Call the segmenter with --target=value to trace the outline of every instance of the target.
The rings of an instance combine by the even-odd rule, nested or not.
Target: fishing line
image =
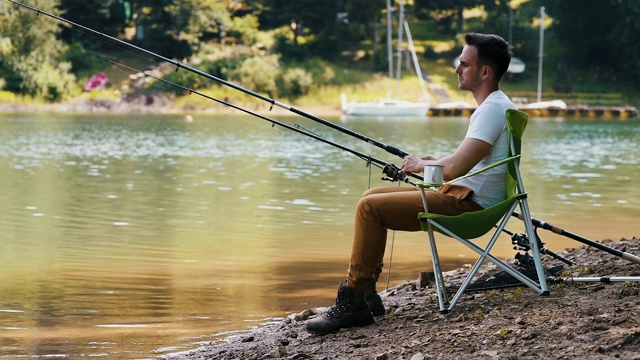
[[[402,150],[379,141],[311,114],[302,111],[292,106],[250,90],[197,69],[145,49],[71,21],[50,13],[14,0],[7,0],[17,5],[34,11],[38,14],[42,14],[61,22],[65,23],[73,27],[81,29],[93,35],[97,38],[104,41],[109,40],[114,43],[125,46],[141,53],[173,65],[177,71],[181,68],[234,89],[257,98],[271,104],[269,110],[272,110],[275,105],[298,115],[317,122],[354,137],[373,145],[401,158],[410,154]]]
[[[116,69],[124,73],[129,74],[143,74],[145,78],[150,76],[136,69],[110,59],[104,59],[108,62],[116,66]],[[176,93],[180,95],[189,95],[192,93],[184,91],[180,92],[176,91],[172,88],[166,87],[161,85],[154,82],[146,83],[151,87],[156,88],[164,90],[168,92]],[[130,71],[125,71],[124,69],[128,70]]]

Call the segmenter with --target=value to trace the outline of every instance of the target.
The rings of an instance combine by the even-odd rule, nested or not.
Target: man
[[[306,322],[306,330],[315,333],[325,333],[348,327],[369,325],[373,323],[373,315],[384,315],[384,306],[374,287],[381,272],[386,243],[387,229],[407,231],[418,231],[422,229],[416,215],[424,210],[420,190],[414,187],[382,187],[368,190],[363,195],[356,208],[354,237],[346,284],[340,283],[336,303],[325,313]],[[444,179],[450,180],[505,158],[508,153],[506,122],[506,109],[515,109],[515,105],[499,88],[500,82],[509,65],[511,58],[511,47],[505,40],[496,35],[469,33],[464,36],[466,44],[461,54],[460,63],[456,69],[460,89],[470,91],[479,105],[471,116],[466,136],[453,154],[439,159],[429,156],[407,155],[402,162],[402,171],[407,174],[422,172],[425,164],[436,164],[444,166]],[[504,200],[506,195],[506,166],[499,166],[453,184],[441,187],[438,191],[427,191],[427,200],[430,212],[451,215],[480,210]]]

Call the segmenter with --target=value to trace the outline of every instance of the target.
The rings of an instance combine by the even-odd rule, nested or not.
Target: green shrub
[[[234,75],[242,85],[259,93],[265,93],[272,97],[277,93],[276,79],[278,78],[279,72],[279,57],[276,55],[269,55],[267,56],[257,56],[245,59],[240,67]]]
[[[322,85],[327,85],[331,84],[336,77],[336,72],[333,66],[325,60],[323,60],[317,57],[306,59],[302,62],[297,64],[297,66],[303,68],[307,72],[311,74],[313,81],[313,83],[319,86]]]
[[[62,101],[66,100],[79,93],[79,88],[76,82],[75,76],[69,72],[71,68],[71,64],[67,62],[61,62],[54,66],[47,62],[43,62],[38,66],[31,64],[37,60],[33,57],[28,57],[19,62],[14,62],[14,73],[15,87],[7,89],[50,102]]]
[[[182,69],[177,71],[173,71],[168,73],[162,77],[164,80],[172,82],[191,89],[197,89],[211,85],[205,77],[199,75],[193,72]],[[176,89],[170,89],[173,90],[178,90]]]
[[[295,97],[307,94],[313,82],[312,76],[308,72],[301,68],[291,68],[283,72],[281,79],[282,85],[280,88],[280,95],[291,97]]]
[[[231,57],[225,57],[217,59],[213,61],[207,61],[202,64],[203,71],[216,77],[226,80],[228,80],[231,75],[241,67],[243,63],[249,56],[241,54]]]

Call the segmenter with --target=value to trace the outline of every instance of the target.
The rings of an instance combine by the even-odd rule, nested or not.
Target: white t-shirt
[[[492,145],[490,152],[474,167],[469,172],[473,172],[508,157],[508,140],[506,124],[506,110],[517,108],[504,92],[497,90],[488,96],[471,115],[466,137],[482,140]],[[507,165],[503,164],[471,177],[463,179],[454,184],[464,186],[473,191],[473,200],[484,208],[494,205],[506,199],[506,177]]]

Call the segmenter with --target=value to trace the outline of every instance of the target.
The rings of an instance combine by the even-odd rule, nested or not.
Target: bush
[[[278,66],[279,64],[279,58],[276,54],[262,57],[258,56],[252,57],[244,60],[242,64],[235,74],[240,82],[246,87],[260,93],[266,93],[272,97],[277,93],[276,79],[278,78],[279,72]]]
[[[13,63],[13,77],[6,85],[13,84],[13,86],[7,86],[7,90],[27,95],[50,102],[62,101],[70,98],[80,91],[76,81],[75,76],[69,72],[71,68],[71,64],[66,62],[61,62],[54,66],[46,62],[40,63],[37,67],[33,62],[37,60],[33,57],[29,57]]]
[[[208,86],[209,84],[208,80],[204,77],[193,72],[182,69],[178,71],[173,71],[168,73],[162,77],[164,80],[181,85],[181,86],[192,89],[196,89]]]
[[[243,63],[249,56],[243,55],[238,55],[233,57],[225,57],[217,59],[214,61],[210,61],[204,62],[202,66],[205,72],[221,79],[228,80],[231,75],[241,67]]]
[[[69,72],[71,65],[70,63],[61,63],[55,68],[49,64],[45,64],[32,73],[34,75],[29,79],[33,82],[33,87],[31,93],[34,97],[43,99],[50,102],[63,101],[73,97],[78,90],[75,76]]]
[[[281,78],[282,86],[280,87],[281,93],[279,94],[283,96],[292,97],[299,96],[307,94],[310,88],[313,83],[313,78],[308,72],[301,68],[290,68],[283,73]]]

